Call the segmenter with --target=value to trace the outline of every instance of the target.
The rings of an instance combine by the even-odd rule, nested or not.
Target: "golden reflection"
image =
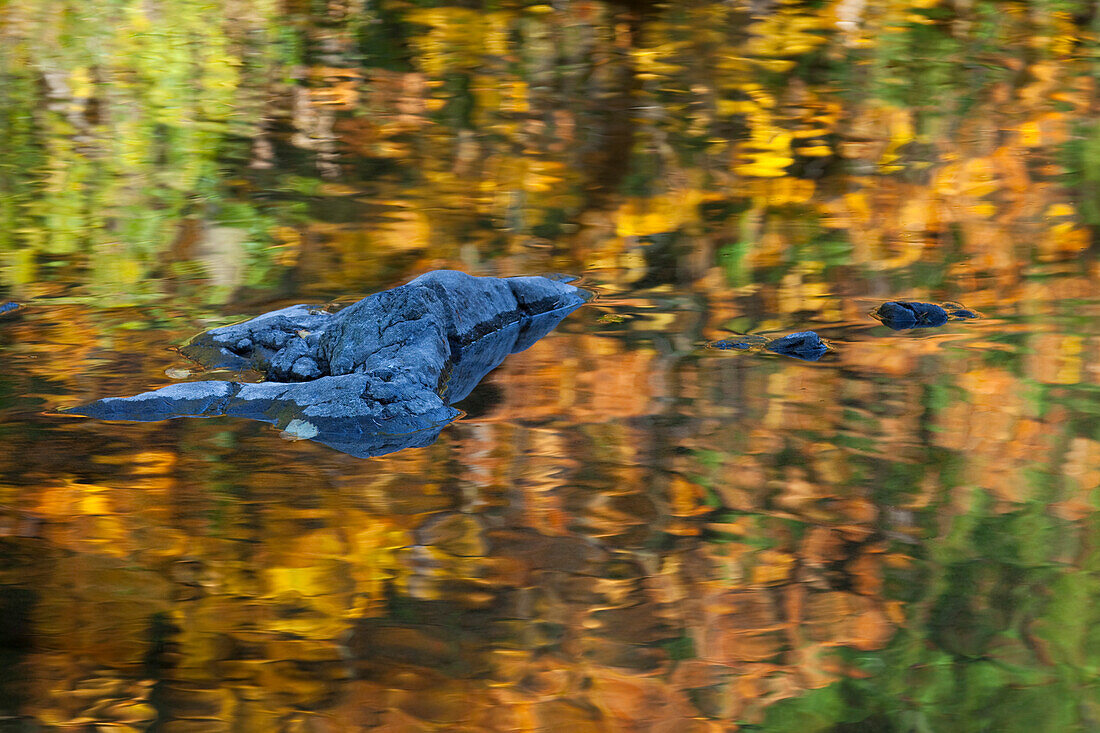
[[[1094,727],[1095,517],[1100,476],[1100,336],[1096,331],[1097,125],[1095,8],[910,2],[625,4],[589,0],[481,9],[420,3],[114,3],[77,9],[37,0],[0,8],[4,151],[0,155],[0,284],[26,307],[0,321],[0,440],[1,647],[0,714],[34,725],[112,730],[467,730],[471,731],[822,730],[861,723],[947,729],[974,718],[997,730]],[[490,375],[435,445],[362,462],[227,419],[142,425],[58,422],[43,409],[166,383],[182,373],[170,347],[203,328],[284,303],[356,296],[443,265],[489,274],[564,271],[582,275],[603,297]],[[767,335],[815,327],[837,348],[816,365],[760,354],[717,354],[701,346],[727,332]],[[893,298],[961,300],[985,317],[925,332],[887,333],[868,313]]]

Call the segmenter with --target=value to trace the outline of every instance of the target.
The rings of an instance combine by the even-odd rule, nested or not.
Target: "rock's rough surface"
[[[181,352],[206,366],[263,371],[270,381],[258,383],[212,381],[177,384],[130,397],[102,399],[67,412],[103,419],[149,421],[188,416],[241,416],[273,423],[295,436],[314,439],[345,452],[364,457],[432,443],[442,428],[461,413],[449,405],[462,399],[508,355],[526,349],[587,300],[587,293],[565,282],[539,277],[473,277],[457,271],[434,271],[394,289],[372,295],[334,314],[305,305],[292,306],[198,335]]]

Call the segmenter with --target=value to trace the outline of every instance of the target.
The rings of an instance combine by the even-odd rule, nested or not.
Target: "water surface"
[[[0,728],[13,730],[386,731],[1076,730],[1100,726],[1097,489],[1100,485],[1100,308],[1094,241],[1100,217],[1096,9],[1083,3],[568,2],[550,5],[413,2],[26,2],[0,7],[0,288],[21,310],[0,314],[0,613]],[[345,303],[443,266],[485,276],[570,272],[601,294],[527,351],[510,357],[459,406],[468,413],[431,445],[365,461],[234,418],[126,424],[60,418],[51,410],[203,376],[171,350],[199,331],[293,303]],[[961,302],[981,319],[894,333],[870,316],[885,299]],[[834,346],[819,362],[704,348],[732,334],[774,336],[813,329]]]

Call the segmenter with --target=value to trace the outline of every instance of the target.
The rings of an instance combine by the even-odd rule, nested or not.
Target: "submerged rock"
[[[814,331],[806,331],[791,334],[775,339],[769,339],[761,335],[748,335],[725,339],[710,343],[711,348],[726,350],[767,351],[807,361],[818,361],[830,350],[826,342]]]
[[[761,350],[769,341],[767,337],[760,335],[743,335],[713,342],[709,345],[713,348],[721,350],[734,350],[757,351]]]
[[[893,330],[904,330],[919,328],[939,327],[952,320],[961,320],[978,318],[978,314],[957,304],[949,303],[942,305],[931,303],[900,301],[888,301],[877,307],[871,314],[875,318]]]
[[[977,312],[966,308],[958,304],[951,303],[947,303],[943,306],[948,312],[949,320],[967,320],[976,319],[980,317]]]
[[[176,384],[130,397],[101,399],[66,412],[109,420],[153,421],[179,417],[241,416],[273,423],[294,437],[309,438],[354,455],[366,457],[433,443],[442,428],[462,413],[449,405],[464,399],[482,379],[508,355],[527,349],[588,299],[585,291],[562,281],[541,277],[475,277],[454,271],[434,271],[394,289],[376,293],[334,314],[302,304],[270,312],[239,324],[213,329],[197,336],[181,352],[208,367],[260,370],[272,381],[257,383],[211,381]]]
[[[904,301],[888,301],[875,308],[870,315],[895,331],[942,326],[950,321],[975,319],[980,317],[978,313],[959,304],[950,302],[942,304]],[[764,350],[807,361],[818,361],[833,348],[814,331],[803,331],[772,339],[758,334],[737,336],[709,343],[708,347],[723,350],[737,350],[755,352]]]

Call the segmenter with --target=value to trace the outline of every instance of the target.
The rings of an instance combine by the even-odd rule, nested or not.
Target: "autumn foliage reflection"
[[[1100,160],[1095,79],[1095,10],[1078,3],[629,3],[585,1],[482,9],[426,3],[108,3],[80,12],[39,0],[2,8],[4,102],[0,280],[27,308],[1,322],[0,537],[4,552],[2,713],[49,726],[137,730],[724,731],[757,724],[773,730],[824,730],[846,722],[940,730],[1067,730],[1096,724],[1096,490],[1100,484],[1100,352],[1093,253]],[[232,420],[110,426],[56,422],[41,410],[185,378],[167,345],[275,303],[359,296],[444,265],[484,274],[577,272],[602,295],[557,332],[494,372],[435,446],[363,462]],[[726,333],[775,333],[813,327],[837,347],[818,365],[700,348]],[[985,317],[921,334],[888,332],[868,315],[885,299],[960,300]]]

